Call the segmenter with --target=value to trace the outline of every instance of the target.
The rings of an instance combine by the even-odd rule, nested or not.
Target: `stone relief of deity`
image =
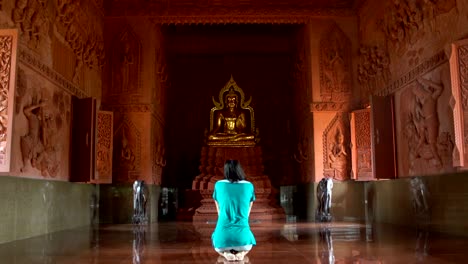
[[[112,76],[114,93],[132,93],[137,91],[139,84],[140,51],[140,45],[133,33],[132,33],[128,27],[119,37],[116,41],[117,45],[113,55],[113,65]]]
[[[349,146],[349,121],[346,114],[338,113],[324,132],[324,177],[327,177],[342,181],[350,179],[351,167],[351,152]]]
[[[20,146],[23,164],[19,171],[24,173],[28,173],[33,169],[40,171],[41,175],[47,177],[56,177],[60,174],[62,152],[61,139],[66,123],[66,115],[69,115],[70,110],[70,97],[62,92],[55,91],[51,97],[45,92],[39,93],[36,90],[22,108],[22,112],[27,122],[27,131],[20,139]],[[39,90],[45,90],[44,87]]]
[[[140,168],[140,137],[138,132],[136,128],[132,122],[127,118],[129,117],[124,117],[124,120],[114,133],[114,152],[113,171],[117,178],[117,181],[124,182],[132,182],[135,180],[134,175]]]
[[[321,96],[323,101],[347,101],[348,97],[351,93],[352,82],[351,75],[351,59],[349,49],[351,47],[351,43],[349,39],[337,25],[333,24],[331,28],[321,40],[320,72],[321,90]]]
[[[445,82],[434,77],[420,76],[400,95],[400,110],[401,122],[400,129],[404,143],[399,144],[403,150],[402,161],[403,174],[408,175],[420,175],[426,173],[438,171],[442,172],[451,170],[452,166],[452,153],[454,148],[453,125],[453,121],[439,120],[439,113],[442,105],[449,108],[447,100],[449,100],[449,91],[443,86],[447,85]]]

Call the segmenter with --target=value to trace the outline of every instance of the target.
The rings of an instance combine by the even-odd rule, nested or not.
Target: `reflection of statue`
[[[318,183],[317,190],[317,198],[318,202],[317,211],[317,220],[324,222],[331,221],[331,214],[330,214],[332,194],[333,182],[334,181],[330,178],[322,178],[322,180]]]
[[[231,78],[230,82],[220,91],[220,104],[213,100],[216,106],[211,110],[211,129],[207,136],[208,145],[255,145],[255,138],[253,126],[253,111],[247,103],[243,104],[243,93]]]
[[[347,177],[348,155],[345,148],[344,141],[344,136],[339,128],[337,129],[335,137],[335,141],[330,145],[330,152],[328,157],[329,159],[329,167],[335,170],[334,178],[339,179],[346,179]]]
[[[133,257],[132,260],[132,264],[139,264],[143,262],[142,259],[144,249],[145,241],[146,228],[145,226],[137,225],[138,226],[133,226],[133,236],[134,234],[132,252]]]
[[[419,139],[415,152],[424,157],[422,150],[425,145],[429,145],[429,151],[435,161],[435,165],[438,167],[442,167],[442,162],[437,150],[437,144],[439,132],[439,122],[437,108],[438,99],[443,91],[443,87],[440,85],[428,80],[422,78],[418,78],[413,92],[416,96],[415,117],[416,124],[415,124],[418,131]]]
[[[425,184],[422,180],[421,178],[415,177],[410,180],[410,189],[412,194],[412,198],[413,206],[415,212],[418,217],[426,218],[429,217],[429,209],[428,196],[429,194]]]
[[[322,248],[320,256],[320,263],[325,264],[325,263],[329,264],[333,264],[335,263],[335,259],[333,247],[333,241],[330,228],[326,227],[322,228],[320,228],[319,233],[320,239],[320,243],[322,246]]]
[[[135,224],[142,224],[146,222],[147,221],[146,214],[146,202],[147,204],[146,187],[144,181],[140,181],[136,180],[133,185],[133,207],[134,211],[132,221]]]

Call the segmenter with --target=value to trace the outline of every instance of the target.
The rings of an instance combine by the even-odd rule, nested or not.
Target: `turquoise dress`
[[[255,200],[254,185],[247,181],[240,181],[235,183],[231,183],[227,180],[221,180],[216,182],[214,187],[213,198],[218,203],[219,209],[219,214],[217,224],[212,236],[212,240],[214,248],[223,248],[236,247],[250,245],[256,245],[256,240],[249,226],[248,215],[250,207],[250,203]]]

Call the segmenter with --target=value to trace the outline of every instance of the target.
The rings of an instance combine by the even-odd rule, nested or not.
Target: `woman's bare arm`
[[[248,213],[248,216],[250,216],[250,213],[253,205],[253,201],[252,203],[251,201]]]
[[[216,200],[215,201],[214,200],[215,204],[218,216],[219,216],[219,206]]]

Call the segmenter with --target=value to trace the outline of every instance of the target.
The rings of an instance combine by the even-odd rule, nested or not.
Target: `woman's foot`
[[[235,256],[235,259],[239,261],[242,261],[247,253],[249,251],[242,251],[238,252]]]
[[[231,261],[235,261],[237,260],[237,256],[236,258],[237,255],[235,255],[229,252],[224,252],[223,255],[226,259],[226,260]]]

